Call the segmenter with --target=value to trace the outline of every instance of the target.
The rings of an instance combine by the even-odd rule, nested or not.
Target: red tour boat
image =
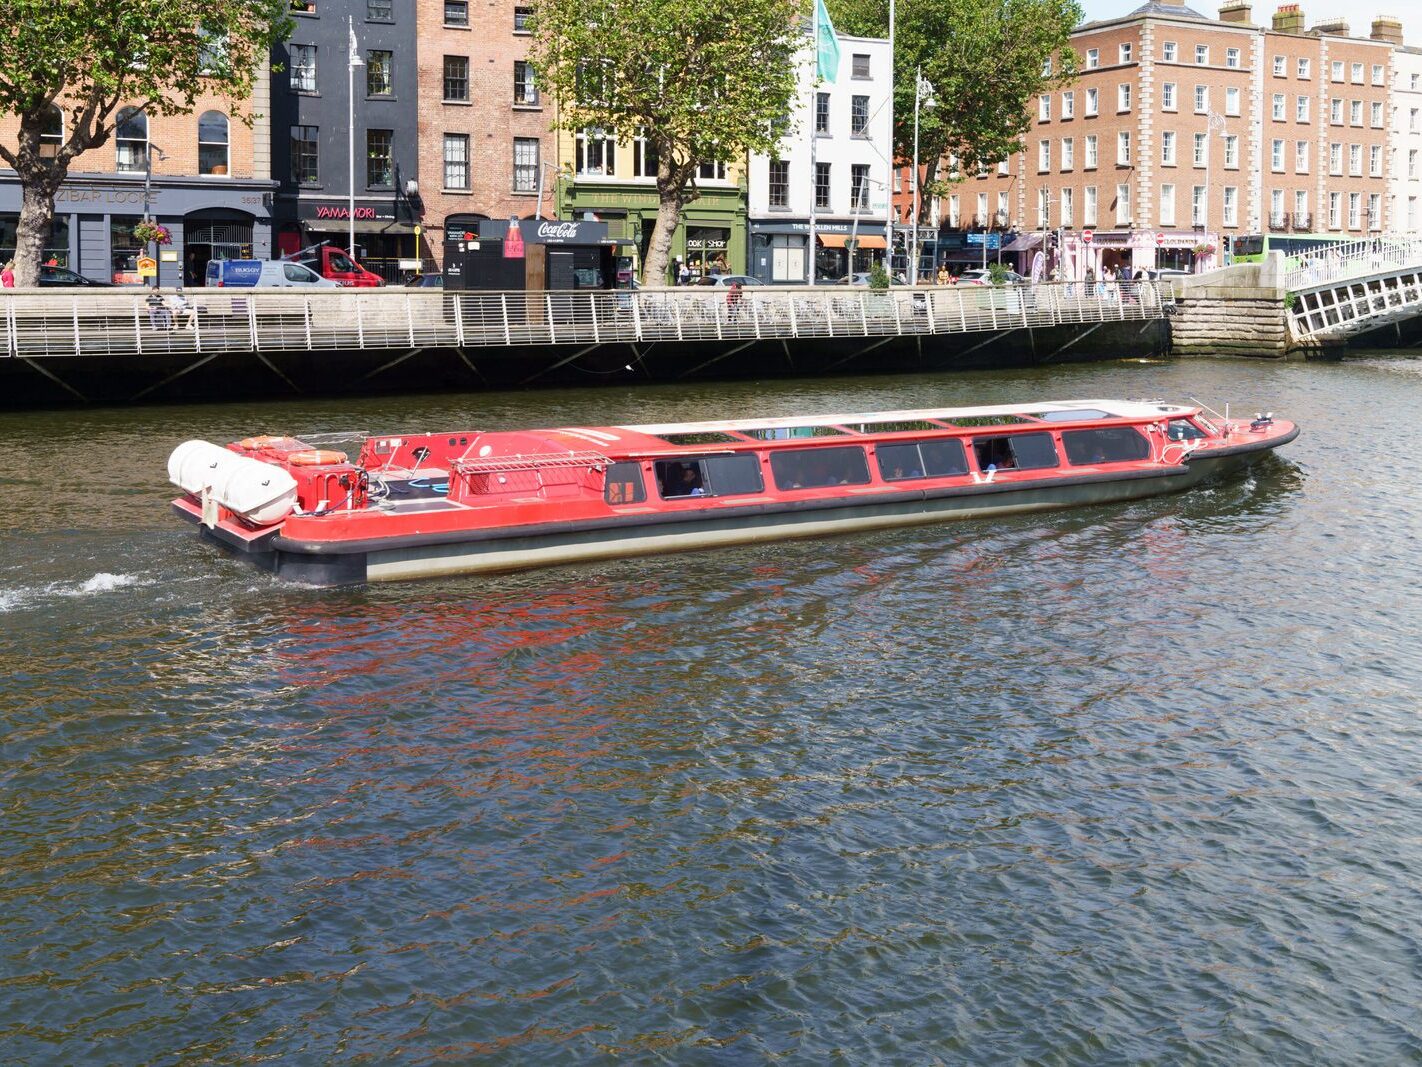
[[[816,535],[1126,500],[1185,489],[1212,475],[1244,465],[1297,437],[1296,425],[1264,415],[1243,421],[1206,417],[1200,407],[1156,402],[1092,400],[998,406],[654,425],[384,435],[365,438],[355,459],[292,437],[255,436],[223,447],[196,440],[183,443],[169,458],[169,477],[184,493],[172,506],[208,539],[285,578],[323,585],[489,571]]]

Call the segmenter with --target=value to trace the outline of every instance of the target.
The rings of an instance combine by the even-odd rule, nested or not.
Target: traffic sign
[[[1158,231],[1155,235],[1155,244],[1159,247],[1164,245],[1165,241],[1165,235]]]
[[[1083,230],[1081,235],[1083,243],[1089,245],[1092,243],[1094,235],[1094,231],[1090,229]]]
[[[968,233],[965,238],[968,246],[982,246],[988,249],[998,249],[1001,245],[1001,235],[997,233]]]

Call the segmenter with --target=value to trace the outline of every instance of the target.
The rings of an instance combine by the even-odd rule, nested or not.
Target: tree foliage
[[[105,144],[113,133],[119,105],[128,104],[154,115],[192,112],[199,94],[214,93],[237,101],[248,97],[269,48],[289,30],[289,0],[34,0],[0,1],[0,110],[20,117],[17,139],[0,143],[0,158],[17,172],[23,191],[16,266],[18,285],[35,284],[40,255],[53,213],[53,198],[77,155]],[[43,152],[41,138],[57,106],[64,115],[62,139],[55,150]]]
[[[808,6],[803,0],[538,0],[532,22],[534,36],[533,59],[542,85],[559,99],[559,127],[569,130],[589,128],[627,139],[643,135],[655,156],[659,211],[644,269],[644,282],[661,282],[666,276],[668,253],[683,207],[699,195],[695,183],[699,163],[740,161],[747,152],[769,152],[787,131],[787,117],[796,85],[793,55],[807,40],[798,30]]]
[[[895,12],[895,152],[899,162],[913,160],[915,75],[917,69],[933,88],[934,106],[919,106],[919,160],[928,167],[927,195],[941,195],[945,184],[934,180],[941,160],[955,156],[964,175],[994,165],[1022,149],[1035,112],[1031,106],[1036,95],[1071,82],[1077,73],[1077,59],[1069,41],[1071,31],[1082,19],[1082,10],[1076,0],[897,0]],[[843,33],[882,37],[888,34],[888,0],[826,0],[837,29]]]

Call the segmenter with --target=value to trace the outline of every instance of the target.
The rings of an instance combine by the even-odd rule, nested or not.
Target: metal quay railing
[[[1320,248],[1298,255],[1299,265],[1285,274],[1285,288],[1290,291],[1297,291],[1323,285],[1422,265],[1422,239],[1397,236],[1380,236]]]
[[[203,289],[187,294],[187,307],[176,311],[151,304],[149,291],[13,290],[0,294],[4,352],[10,357],[133,356],[167,353],[255,353],[363,349],[397,350],[510,346],[930,335],[1161,318],[1174,294],[1162,283],[1142,280],[1091,287],[1071,282],[1010,286],[896,287],[886,291],[828,286],[787,288],[747,287],[737,293],[722,287],[566,292],[446,292],[433,290],[353,289],[315,291]]]

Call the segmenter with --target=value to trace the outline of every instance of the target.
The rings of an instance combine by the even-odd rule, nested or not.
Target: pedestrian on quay
[[[680,286],[686,286],[690,284],[691,272],[689,265],[684,261],[679,258],[675,261],[677,265],[676,274],[676,284]]]
[[[1089,298],[1097,294],[1097,280],[1094,268],[1087,266],[1084,277],[1084,295]]]
[[[946,264],[941,264],[937,273],[937,285],[942,286],[950,285],[951,277]]]
[[[14,260],[12,259],[4,264],[3,268],[0,268],[0,287],[7,288],[15,288],[14,265]]]
[[[742,285],[738,280],[728,286],[727,302],[728,316],[728,321],[739,321],[742,297]]]

